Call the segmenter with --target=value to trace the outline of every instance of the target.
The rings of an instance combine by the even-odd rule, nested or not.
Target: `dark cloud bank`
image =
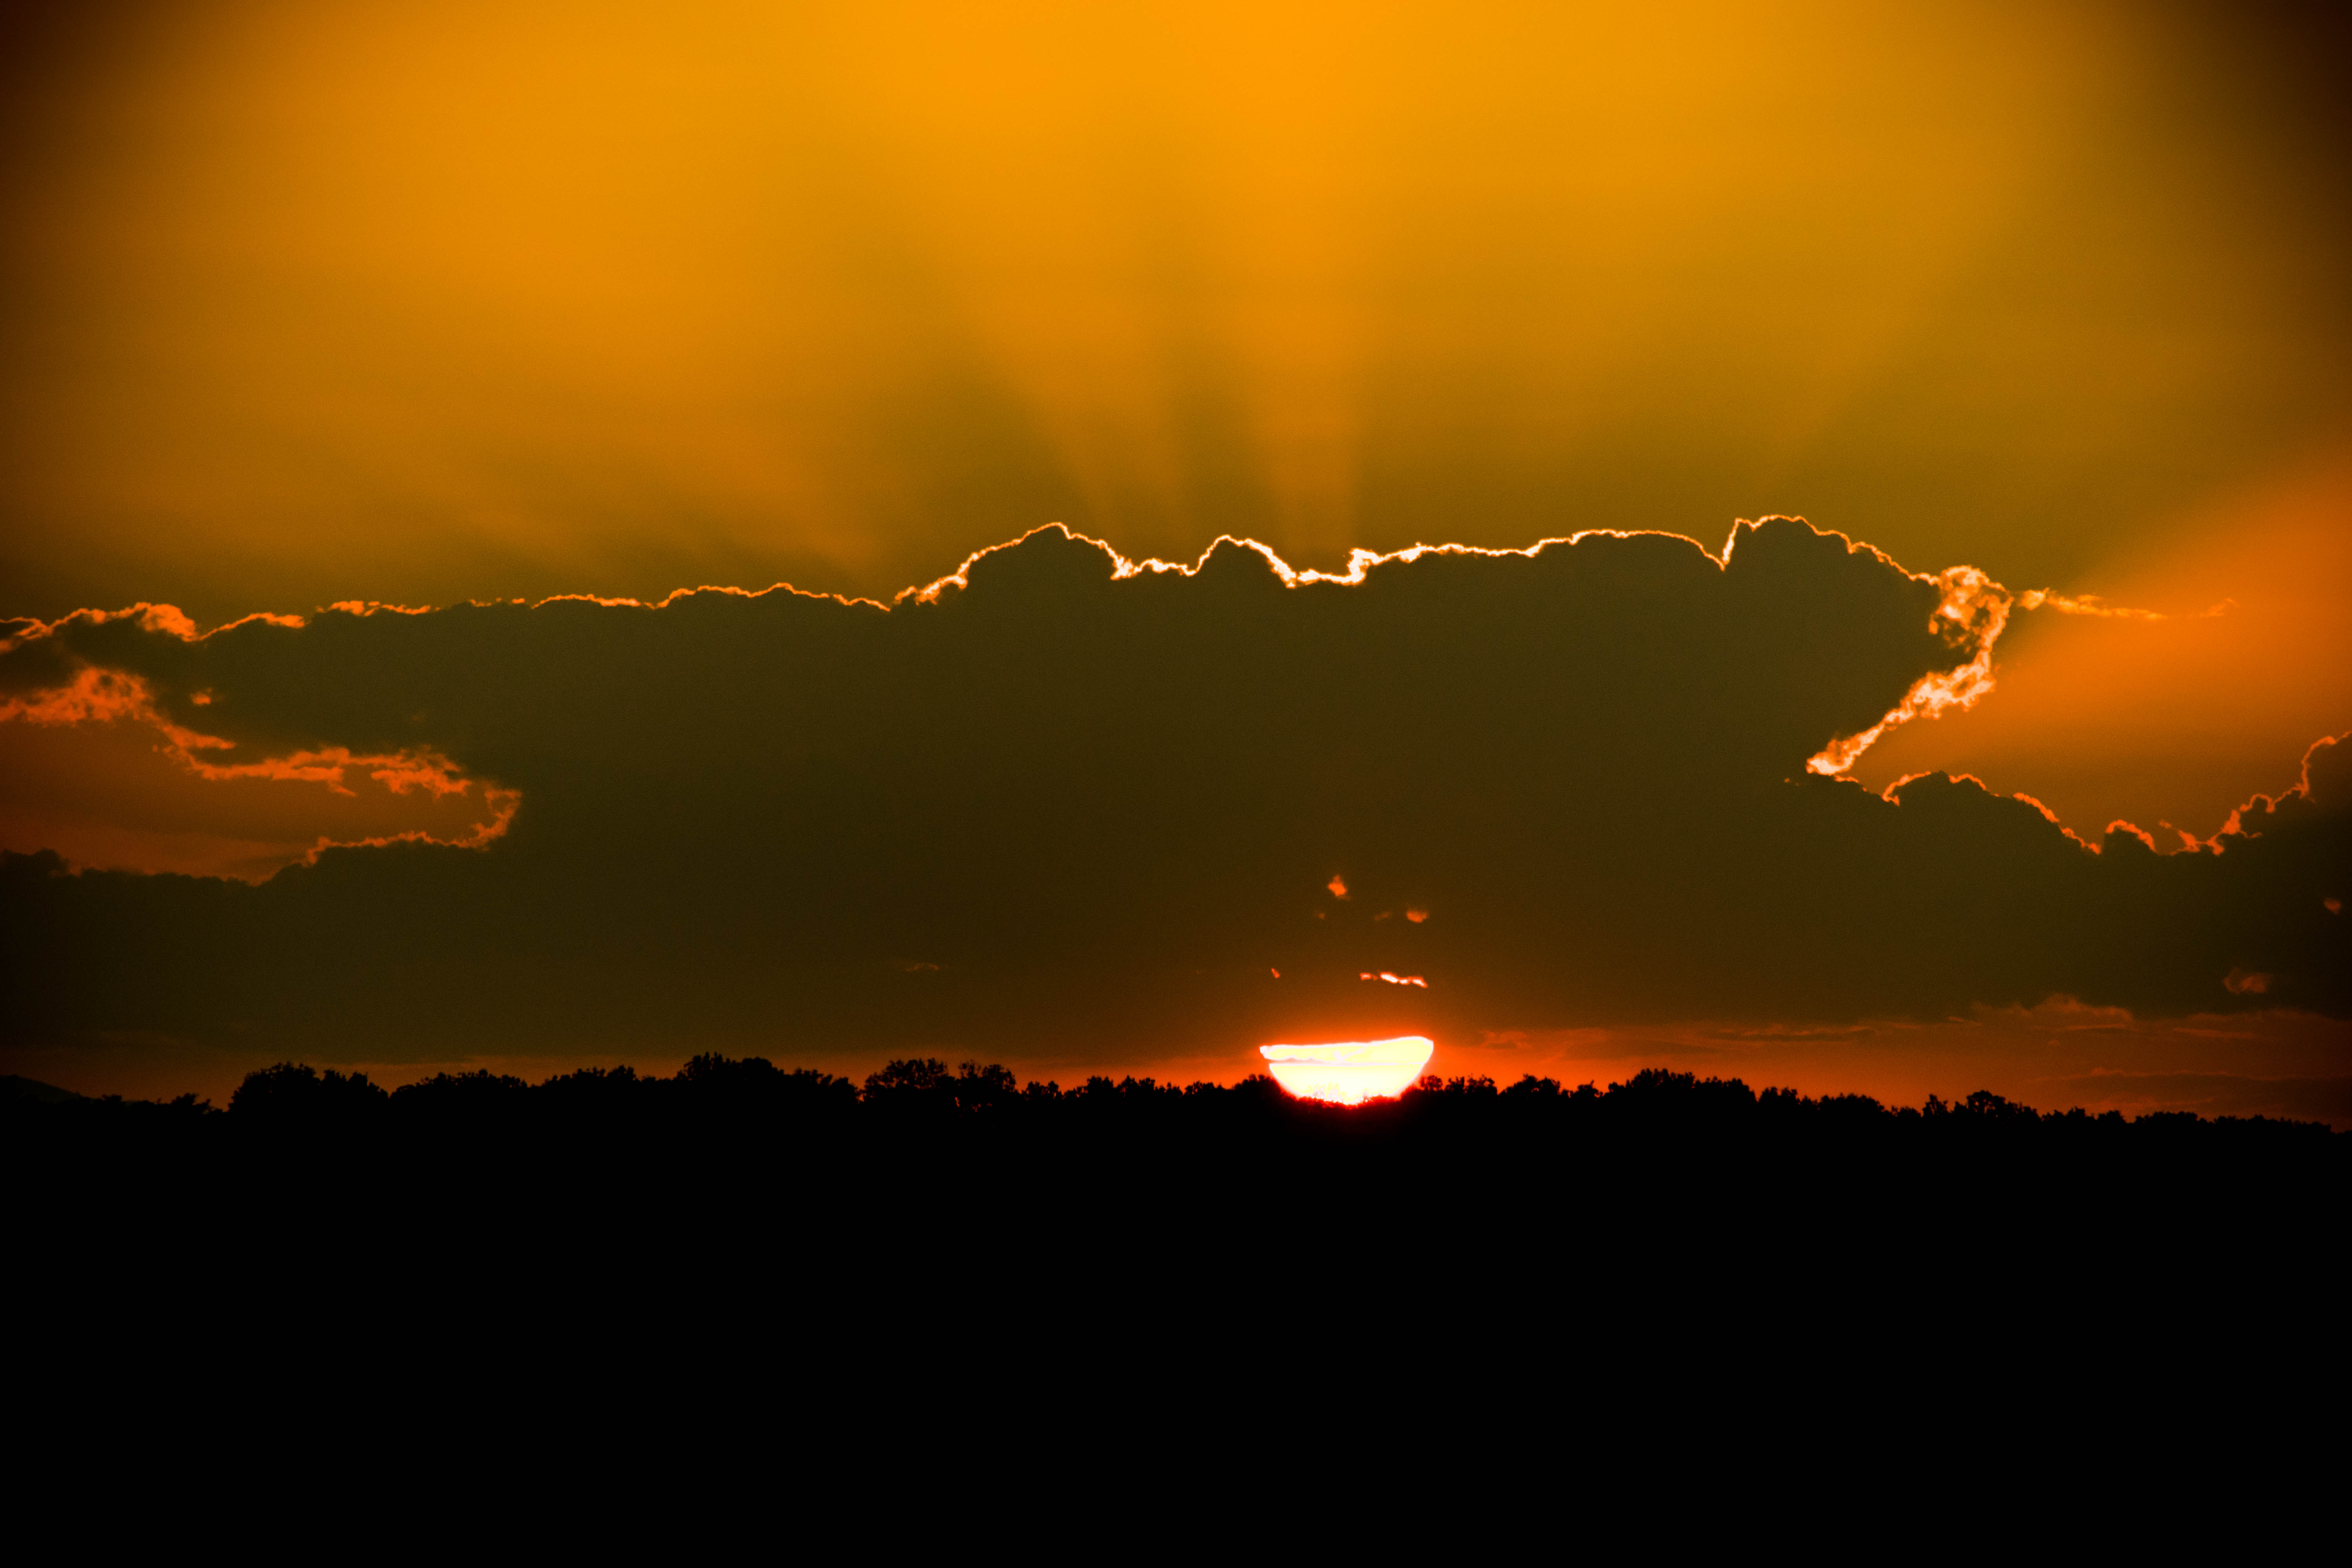
[[[246,623],[195,640],[140,618],[78,619],[21,636],[0,658],[8,693],[58,688],[94,666],[143,679],[161,717],[237,744],[215,762],[323,748],[439,756],[521,795],[509,832],[483,850],[420,843],[332,849],[264,883],[65,870],[54,857],[8,857],[4,875],[8,1043],[172,1038],[334,1059],[445,1059],[466,1052],[732,1048],[803,1058],[919,1049],[1109,1062],[1412,1028],[1448,1035],[1670,1018],[1927,1016],[2064,995],[2162,1014],[2269,1006],[2352,1013],[2346,916],[2350,747],[2315,746],[2304,786],[2251,810],[2215,851],[2158,856],[2124,831],[2094,853],[2029,803],[1932,775],[1889,799],[1805,772],[1813,752],[1878,721],[1924,675],[1966,659],[1970,628],[1938,616],[1939,585],[1795,521],[1738,529],[1724,563],[1670,535],[1591,535],[1526,554],[1429,553],[1372,564],[1359,583],[1289,580],[1254,548],[1223,542],[1192,573],[1116,574],[1107,550],[1051,530],[974,559],[961,582],[889,608],[791,592],[685,594],[660,608],[577,600]]]

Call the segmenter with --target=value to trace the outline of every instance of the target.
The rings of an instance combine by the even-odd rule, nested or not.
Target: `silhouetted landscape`
[[[1003,1067],[898,1059],[865,1080],[706,1054],[667,1079],[619,1068],[571,1072],[535,1085],[486,1072],[438,1076],[387,1092],[363,1076],[286,1063],[248,1076],[226,1107],[87,1099],[14,1078],[0,1102],[19,1213],[52,1247],[181,1286],[220,1269],[389,1281],[370,1289],[596,1277],[626,1289],[669,1270],[720,1274],[804,1303],[912,1302],[1044,1282],[1157,1297],[1244,1281],[1277,1302],[1334,1267],[1373,1271],[1397,1289],[1428,1293],[1465,1277],[1622,1294],[1756,1290],[1769,1279],[1928,1289],[2133,1280],[2151,1291],[2322,1282],[2352,1166],[2352,1137],[2313,1123],[2168,1114],[2041,1113],[1988,1092],[1906,1109],[1655,1070],[1608,1086],[1428,1078],[1400,1100],[1346,1109],[1291,1099],[1263,1076],[1230,1087],[1096,1077],[1075,1088],[1020,1082]]]
[[[352,1074],[289,1061],[247,1074],[224,1111],[190,1093],[165,1103],[87,1096],[12,1075],[0,1100],[16,1136],[105,1140],[120,1151],[142,1139],[181,1149],[259,1141],[360,1140],[394,1148],[417,1142],[476,1141],[485,1150],[554,1138],[584,1155],[600,1141],[723,1140],[740,1155],[813,1139],[989,1136],[1010,1143],[1112,1128],[1123,1135],[1360,1142],[1470,1134],[1510,1143],[1597,1137],[1694,1137],[1796,1146],[1843,1145],[2019,1155],[2030,1152],[2269,1150],[2326,1162],[2352,1155],[2352,1138],[2315,1122],[2183,1113],[2041,1112],[1983,1089],[1951,1103],[1931,1095],[1922,1107],[1890,1107],[1862,1094],[1808,1097],[1788,1089],[1653,1068],[1603,1088],[1529,1074],[1505,1087],[1486,1077],[1425,1077],[1399,1099],[1344,1108],[1291,1097],[1262,1073],[1233,1085],[1093,1076],[1076,1087],[1019,1079],[1003,1065],[902,1058],[857,1082],[830,1073],[712,1053],[691,1058],[673,1078],[640,1074],[633,1067],[589,1068],[531,1083],[486,1070],[441,1074],[389,1089]]]

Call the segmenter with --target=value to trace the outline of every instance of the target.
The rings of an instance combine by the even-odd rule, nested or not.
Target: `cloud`
[[[327,849],[257,887],[185,877],[68,871],[53,858],[11,857],[5,871],[9,1042],[45,1046],[132,1029],[350,1056],[751,1046],[803,1058],[921,1047],[1097,1061],[1247,1049],[1266,1039],[1496,1032],[1706,1016],[1823,1022],[2037,1005],[2054,994],[2156,1014],[2280,1005],[2339,1016],[2349,1007],[2341,918],[2350,747],[2316,746],[2296,787],[2251,804],[2209,848],[2161,858],[2127,832],[2087,847],[2032,804],[1938,773],[1881,795],[1808,771],[1808,760],[1984,654],[1983,616],[1876,552],[1778,518],[1738,527],[1720,557],[1675,535],[1594,533],[1510,552],[1447,548],[1356,559],[1344,575],[1294,573],[1257,545],[1223,540],[1190,568],[1133,563],[1055,528],[1032,533],[892,605],[776,590],[684,592],[658,604],[571,599],[249,620],[202,637],[154,612],[22,626],[0,652],[0,689],[29,706],[75,689],[136,690],[156,726],[202,736],[208,767],[371,766],[429,787],[479,786],[502,814],[471,847],[420,840]]]

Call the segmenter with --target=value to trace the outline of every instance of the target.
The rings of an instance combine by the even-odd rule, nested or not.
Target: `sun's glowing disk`
[[[1433,1043],[1424,1037],[1405,1037],[1387,1040],[1313,1045],[1268,1045],[1260,1047],[1277,1083],[1297,1097],[1353,1106],[1368,1100],[1398,1096],[1415,1082],[1433,1054]]]

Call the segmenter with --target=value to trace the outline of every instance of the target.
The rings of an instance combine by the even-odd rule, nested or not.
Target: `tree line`
[[[1294,1100],[1265,1076],[1231,1085],[1093,1076],[1074,1087],[1021,1080],[1002,1064],[902,1058],[857,1081],[826,1071],[704,1054],[666,1077],[622,1067],[566,1072],[536,1083],[487,1071],[444,1073],[388,1090],[362,1073],[284,1062],[247,1076],[225,1106],[80,1098],[16,1079],[0,1086],[0,1177],[8,1181],[28,1279],[70,1300],[172,1301],[195,1290],[359,1302],[388,1289],[451,1302],[544,1297],[543,1312],[682,1289],[802,1321],[924,1321],[1008,1301],[1114,1325],[1134,1311],[1178,1310],[1197,1323],[1349,1315],[1374,1302],[1427,1324],[1454,1321],[1467,1294],[1582,1322],[1685,1322],[1693,1331],[1778,1301],[1868,1303],[1882,1323],[1959,1309],[1987,1323],[2089,1289],[2125,1315],[2209,1288],[2273,1304],[2321,1300],[2352,1180],[2352,1135],[2275,1119],[2039,1111],[1988,1091],[1909,1108],[1654,1069],[1609,1085],[1430,1077],[1398,1099],[1350,1109]]]
[[[1294,1099],[1263,1073],[1230,1085],[1095,1075],[1073,1088],[1019,1078],[1003,1064],[895,1058],[859,1082],[824,1071],[706,1052],[666,1078],[624,1066],[577,1069],[536,1083],[486,1070],[446,1072],[388,1089],[359,1073],[286,1061],[247,1074],[222,1110],[191,1094],[165,1103],[89,1098],[13,1079],[5,1100],[13,1121],[195,1125],[273,1131],[591,1130],[638,1122],[721,1123],[740,1136],[771,1123],[780,1130],[989,1130],[1008,1133],[1106,1123],[1167,1130],[1252,1127],[1312,1135],[1408,1136],[1415,1131],[1527,1136],[1636,1131],[1654,1135],[1776,1135],[1836,1140],[2197,1145],[2335,1150],[2352,1142],[2322,1123],[2186,1112],[2040,1111],[1989,1090],[1900,1108],[1858,1093],[1810,1097],[1786,1088],[1751,1089],[1745,1081],[1651,1068],[1604,1088],[1528,1074],[1506,1086],[1482,1076],[1426,1077],[1397,1099],[1349,1109]]]

